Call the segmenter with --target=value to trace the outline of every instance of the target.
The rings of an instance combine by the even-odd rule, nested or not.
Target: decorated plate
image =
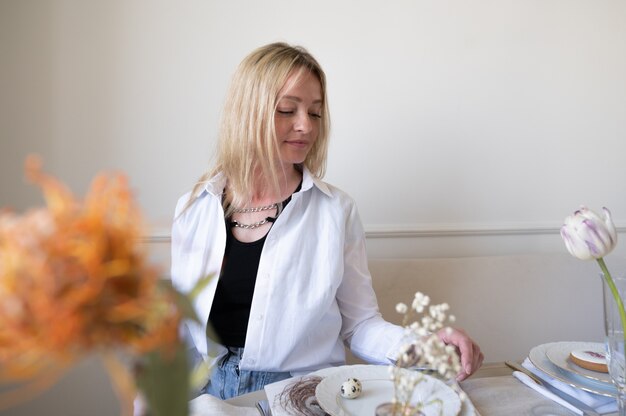
[[[389,366],[361,365],[339,367],[325,377],[316,388],[316,397],[320,406],[331,416],[351,416],[374,415],[377,407],[382,404],[390,402],[394,394],[394,386],[389,374]],[[461,407],[461,401],[457,393],[451,388],[441,381],[428,375],[423,375],[424,381],[418,384],[413,395],[413,401],[440,399],[436,402],[426,407],[421,411],[425,416],[446,415],[454,416],[459,414]],[[340,391],[341,385],[350,378],[356,378],[361,382],[362,392],[358,398],[348,399],[341,396]]]
[[[578,388],[585,391],[610,397],[617,397],[617,392],[615,387],[602,382],[586,378],[563,370],[551,362],[546,355],[546,351],[551,347],[560,343],[550,343],[537,346],[531,349],[529,355],[529,359],[536,368],[544,372],[551,377],[571,386]]]
[[[583,342],[558,342],[546,349],[546,356],[552,363],[564,371],[583,377],[608,384],[613,384],[609,374],[590,370],[583,368],[577,365],[569,359],[570,352],[578,350],[599,351],[604,351],[605,348],[603,343]]]

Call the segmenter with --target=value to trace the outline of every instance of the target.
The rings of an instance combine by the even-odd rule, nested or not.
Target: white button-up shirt
[[[345,363],[344,342],[356,356],[373,363],[388,363],[395,359],[395,353],[403,334],[402,328],[384,321],[380,315],[367,264],[364,232],[354,201],[342,191],[317,179],[304,169],[301,190],[295,193],[268,233],[260,258],[241,365],[244,370],[276,371],[300,374]],[[205,326],[189,326],[189,333],[200,354],[221,357],[227,350],[207,340],[206,327],[225,251],[226,233],[221,197],[226,183],[225,177],[218,174],[207,183],[203,190],[187,208],[190,194],[186,194],[178,201],[172,233],[172,281],[181,291],[188,292],[199,278],[212,273],[215,277],[194,302],[196,313]]]

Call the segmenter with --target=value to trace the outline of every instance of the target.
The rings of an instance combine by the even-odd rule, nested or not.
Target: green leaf
[[[200,323],[193,306],[193,301],[206,287],[212,279],[214,275],[210,274],[198,280],[194,286],[188,294],[183,294],[176,289],[169,280],[161,280],[159,283],[162,289],[170,292],[174,295],[175,303],[183,318],[185,318]]]
[[[137,364],[135,368],[135,377],[138,389],[142,392],[147,403],[150,416],[188,416],[188,402],[190,394],[190,372],[187,360],[186,349],[183,343],[179,343],[171,354],[155,351],[145,354]]]
[[[191,371],[190,382],[192,388],[199,391],[205,385],[206,385],[212,371],[212,368],[204,361],[202,361]]]
[[[214,274],[210,274],[198,280],[188,295],[188,298],[192,301],[202,292],[214,276]]]

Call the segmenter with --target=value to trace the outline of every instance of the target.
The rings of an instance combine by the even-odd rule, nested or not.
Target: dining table
[[[460,382],[460,387],[467,395],[473,406],[476,416],[504,416],[513,415],[518,416],[577,415],[575,413],[549,399],[523,384],[513,376],[513,370],[502,362],[486,363],[469,378]],[[227,400],[230,405],[237,407],[254,408],[259,401],[267,400],[266,390],[258,391]],[[610,416],[617,415],[617,413],[603,415]]]

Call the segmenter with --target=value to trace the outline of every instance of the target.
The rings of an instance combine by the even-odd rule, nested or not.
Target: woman
[[[371,363],[390,363],[404,329],[384,321],[379,312],[367,265],[364,234],[354,201],[342,191],[320,180],[324,173],[329,133],[329,120],[325,74],[315,59],[304,49],[276,42],[255,50],[242,62],[236,72],[225,104],[216,167],[200,179],[195,188],[178,201],[172,235],[172,280],[182,290],[189,290],[200,277],[213,273],[220,273],[194,302],[200,320],[215,330],[219,343],[207,337],[207,326],[189,328],[192,341],[203,356],[216,356],[212,377],[204,390],[223,399],[260,389],[266,384],[345,362],[344,344],[357,356]],[[445,342],[456,345],[461,353],[463,370],[458,379],[464,379],[481,365],[482,357],[479,347],[460,330],[441,334]]]

